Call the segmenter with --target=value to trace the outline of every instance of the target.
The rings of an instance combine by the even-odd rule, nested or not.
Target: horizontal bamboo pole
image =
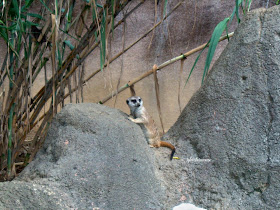
[[[138,82],[152,74],[153,74],[153,69],[151,69],[140,76],[124,85],[117,90],[116,90],[112,93],[107,95],[106,97],[99,102],[100,103],[102,104],[106,102],[110,99],[117,95],[119,93],[123,91],[132,85]],[[159,65],[157,70],[160,70],[169,65],[179,60],[181,60],[197,52],[202,50],[207,44],[208,43],[205,43],[187,52],[186,53],[171,59]],[[219,39],[219,42],[224,40],[228,38],[226,37],[232,37],[234,33],[235,32],[232,32],[227,35],[223,36]]]

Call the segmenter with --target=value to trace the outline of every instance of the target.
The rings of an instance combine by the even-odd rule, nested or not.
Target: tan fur
[[[135,123],[140,124],[150,147],[167,147],[171,149],[172,150],[171,157],[171,161],[175,152],[175,148],[172,144],[160,140],[160,135],[157,128],[156,124],[143,105],[143,102],[141,98],[136,96],[134,96],[127,99],[127,103],[130,109],[132,117],[129,117],[130,120]]]

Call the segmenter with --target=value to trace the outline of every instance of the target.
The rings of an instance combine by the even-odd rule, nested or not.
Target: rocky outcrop
[[[182,159],[173,166],[173,170],[180,179],[175,180],[166,179],[174,186],[170,193],[175,194],[180,188],[180,194],[184,200],[195,200],[198,205],[208,208],[221,209],[280,209],[280,203],[279,197],[280,193],[280,91],[280,23],[278,19],[280,12],[280,7],[276,6],[267,10],[263,9],[256,10],[247,15],[236,31],[234,36],[212,69],[203,86],[192,98],[175,124],[170,130],[165,138],[175,140],[179,157]]]
[[[32,163],[28,165],[19,177],[11,183],[0,183],[1,190],[0,197],[0,207],[7,208],[11,208],[15,200],[18,208],[25,209],[38,209],[39,206],[45,209],[63,209],[67,208],[82,209],[91,209],[95,208],[106,209],[160,209],[163,204],[162,198],[163,192],[163,188],[156,176],[154,165],[154,156],[151,149],[149,149],[142,132],[139,126],[129,121],[126,115],[118,110],[95,104],[80,104],[76,105],[67,105],[55,118],[52,123],[43,147],[37,155]]]

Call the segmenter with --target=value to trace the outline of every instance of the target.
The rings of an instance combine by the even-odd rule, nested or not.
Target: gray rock
[[[74,203],[71,201],[73,200],[65,190],[57,183],[47,183],[43,184],[43,183],[38,184],[29,182],[15,181],[10,182],[0,183],[1,190],[0,191],[0,209],[44,209],[69,209],[75,207]]]
[[[176,197],[181,196],[182,200],[196,201],[196,204],[205,208],[222,209],[280,209],[280,146],[279,142],[280,126],[280,25],[279,17],[280,13],[280,7],[276,6],[267,10],[259,9],[249,13],[238,27],[234,36],[212,69],[200,90],[193,96],[175,124],[164,138],[176,141],[177,154],[180,158],[172,168],[176,176],[181,178],[175,181],[163,173],[166,181],[172,188],[169,192],[169,203],[176,203]]]
[[[82,104],[74,105],[72,104],[65,107],[55,118],[52,123],[43,147],[37,155],[32,163],[28,165],[12,186],[11,192],[13,195],[14,187],[20,182],[24,181],[31,184],[23,184],[28,193],[38,192],[38,207],[53,209],[62,209],[66,206],[73,208],[84,209],[92,209],[95,207],[102,209],[160,209],[163,202],[161,199],[164,189],[156,177],[154,166],[154,156],[151,149],[148,147],[143,134],[139,126],[129,121],[126,115],[118,110],[95,104]],[[15,196],[7,197],[1,200],[2,206],[9,207],[10,202],[19,197],[21,193],[15,193]],[[52,190],[51,197],[48,197],[48,192],[45,193],[45,188]],[[36,184],[37,190],[33,189],[30,191],[32,184]],[[26,210],[31,206],[23,204],[22,205]],[[66,198],[62,199],[60,191],[64,193]],[[60,200],[60,205],[56,205],[56,200]],[[53,201],[48,203],[49,199]]]

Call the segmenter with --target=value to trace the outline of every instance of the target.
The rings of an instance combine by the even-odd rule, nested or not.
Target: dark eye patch
[[[139,102],[141,102],[141,98],[139,98]]]
[[[129,100],[126,100],[126,103],[129,104]]]
[[[134,99],[130,101],[134,102],[132,103],[136,103],[136,100]]]

